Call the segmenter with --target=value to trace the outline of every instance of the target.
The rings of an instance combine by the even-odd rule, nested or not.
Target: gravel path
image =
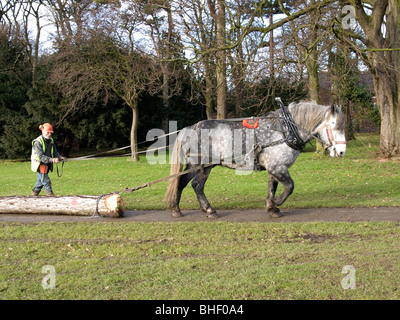
[[[400,222],[400,207],[378,207],[374,208],[321,208],[299,209],[282,209],[284,216],[280,218],[270,218],[263,209],[249,209],[239,210],[231,209],[218,211],[219,219],[208,219],[200,210],[183,210],[184,217],[180,218],[172,218],[167,211],[163,210],[139,211],[140,210],[126,211],[123,218],[111,218],[83,216],[51,215],[8,214],[0,214],[0,222],[10,222],[33,223],[50,221],[73,222],[136,222],[176,222],[211,221],[252,222],[264,222],[268,223],[281,222],[300,222],[323,221],[347,221],[351,222],[360,221],[387,221]]]

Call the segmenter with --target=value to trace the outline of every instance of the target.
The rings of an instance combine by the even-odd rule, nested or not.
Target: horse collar
[[[304,149],[305,145],[304,141],[301,138],[298,132],[296,124],[295,124],[291,115],[287,107],[283,105],[283,104],[280,100],[281,108],[281,112],[283,116],[282,119],[284,124],[287,129],[287,132],[284,132],[285,137],[285,141],[288,146],[296,150],[300,151]]]

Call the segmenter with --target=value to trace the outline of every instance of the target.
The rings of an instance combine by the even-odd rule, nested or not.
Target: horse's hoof
[[[218,218],[218,216],[216,212],[213,208],[209,207],[207,210],[203,210],[206,214],[207,212],[207,216],[205,217],[213,219]]]
[[[267,210],[267,214],[268,212],[270,216],[272,218],[279,218],[283,216],[283,215],[278,208],[275,208]]]
[[[171,211],[170,215],[172,216],[170,217],[177,218],[183,217],[183,213],[182,215],[181,211]]]
[[[206,217],[210,219],[214,219],[219,218],[218,214],[215,212],[208,214]]]

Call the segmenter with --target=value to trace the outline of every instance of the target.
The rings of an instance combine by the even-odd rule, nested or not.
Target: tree
[[[23,106],[28,99],[28,91],[30,87],[32,76],[32,70],[29,63],[30,58],[27,54],[25,44],[23,32],[18,26],[3,22],[0,26],[0,128],[0,158],[17,158],[27,156],[30,149],[25,140],[32,128],[32,122]]]
[[[264,114],[279,107],[278,103],[275,100],[275,96],[270,95],[270,90],[271,80],[268,76],[253,84],[251,92],[247,90],[242,103],[243,107],[243,116],[251,116]],[[292,102],[298,102],[307,98],[308,91],[305,87],[305,83],[303,82],[294,81],[279,76],[274,78],[274,95],[281,98],[284,104],[287,105]]]
[[[58,54],[58,60],[55,64],[51,78],[52,83],[56,84],[64,93],[64,97],[69,101],[64,117],[76,112],[99,101],[107,102],[114,93],[132,110],[132,122],[130,135],[131,153],[131,159],[135,161],[139,159],[137,144],[137,131],[139,118],[139,97],[145,91],[158,90],[156,84],[159,78],[158,68],[152,59],[139,52],[131,51],[129,47],[118,46],[113,39],[101,33],[86,39],[85,45],[64,47]]]
[[[193,69],[192,84],[194,91],[192,95],[192,101],[201,102],[205,105],[206,111],[207,119],[211,119],[216,118],[214,104],[216,93],[216,82],[215,78],[216,72],[216,52],[210,52],[210,48],[216,48],[216,23],[207,10],[207,6],[204,0],[197,0],[190,2],[180,1],[178,13],[182,24],[181,31],[185,36],[186,47],[192,51],[193,57],[189,57],[191,61],[191,68]]]
[[[398,129],[400,122],[400,72],[398,68],[400,64],[400,23],[400,3],[396,0],[369,1],[351,0],[349,2],[355,10],[355,17],[362,29],[361,33],[331,27],[338,38],[348,45],[363,58],[373,76],[374,88],[381,117],[381,128],[380,153],[385,157],[400,155],[400,133]],[[251,33],[258,32],[264,35],[285,24],[322,8],[343,3],[343,1],[331,0],[323,0],[319,1],[313,1],[291,12],[285,9],[283,1],[278,1],[283,11],[287,16],[267,27],[255,23],[255,19],[250,18],[246,24],[240,26],[243,30],[241,38],[235,42],[215,49],[215,51],[228,50],[236,47]],[[258,12],[265,6],[268,1],[262,1],[256,8],[253,16],[256,17]]]
[[[218,50],[216,58],[216,64],[217,106],[217,119],[225,119],[227,115],[227,91],[226,68],[226,54],[225,50]],[[226,44],[226,25],[225,8],[225,4],[224,0],[216,0],[217,3],[215,3],[211,0],[207,0],[208,7],[216,25],[216,39],[217,47],[220,48],[224,47]]]
[[[332,50],[329,55],[330,73],[332,77],[332,97],[334,102],[340,105],[344,108],[344,112],[346,116],[346,139],[349,140],[355,139],[354,130],[361,115],[365,118],[365,114],[371,114],[373,111],[373,92],[360,83],[360,72],[357,65],[358,59],[350,56],[350,51],[345,47],[338,45],[337,48]]]
[[[66,100],[64,118],[78,112],[84,111],[102,101],[105,105],[116,94],[132,112],[132,122],[130,135],[131,155],[131,160],[138,160],[137,135],[140,96],[144,91],[158,90],[154,84],[158,81],[160,75],[153,59],[137,46],[134,35],[138,30],[138,18],[120,9],[118,3],[111,1],[100,1],[96,4],[91,1],[62,1],[58,0],[51,2],[54,17],[57,27],[57,44],[58,48],[57,59],[49,80],[60,88]]]
[[[151,1],[128,1],[133,4],[125,12],[124,16],[127,17],[133,15],[140,16],[140,21],[149,29],[148,34],[151,38],[154,57],[161,69],[162,81],[162,88],[161,90],[164,110],[161,110],[163,116],[162,127],[165,132],[168,130],[168,115],[170,108],[170,100],[172,96],[179,93],[181,89],[180,77],[182,76],[182,62],[184,55],[179,35],[175,31],[175,22],[173,18],[173,10],[171,4],[172,0],[155,0]]]
[[[369,69],[373,77],[374,90],[381,118],[380,145],[380,151],[381,155],[388,158],[400,155],[400,68],[400,2],[396,0],[363,1],[359,0],[352,0],[348,2],[355,8],[355,17],[362,29],[362,34],[353,32],[347,28],[343,30],[336,30],[338,37],[347,43],[356,52],[361,56]],[[353,41],[349,41],[346,36],[352,37]],[[359,46],[361,41],[362,47]]]

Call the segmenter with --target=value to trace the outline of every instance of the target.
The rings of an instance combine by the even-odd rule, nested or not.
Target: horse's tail
[[[183,165],[180,159],[181,158],[180,153],[181,153],[182,143],[181,139],[179,134],[174,145],[172,154],[170,158],[171,167],[170,168],[170,175],[175,175],[182,171]],[[169,182],[164,199],[164,201],[168,203],[172,203],[176,202],[177,198],[177,193],[180,176],[176,176],[169,179]]]

